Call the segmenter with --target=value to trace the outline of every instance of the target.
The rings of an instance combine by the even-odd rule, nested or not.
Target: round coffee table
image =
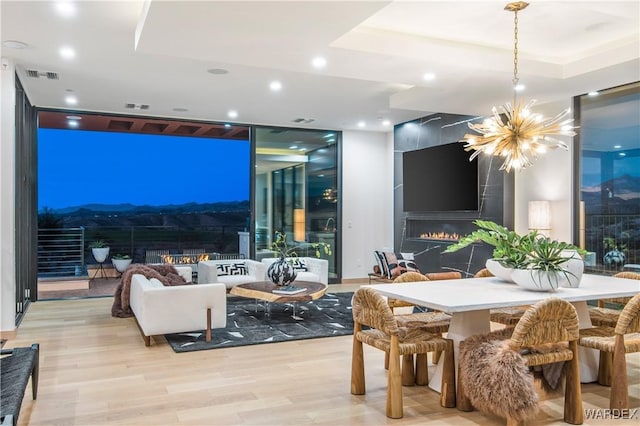
[[[230,294],[248,298],[265,301],[266,303],[265,316],[270,317],[270,303],[293,303],[293,318],[299,320],[303,319],[295,315],[296,302],[305,302],[318,299],[324,295],[328,287],[327,285],[319,282],[295,281],[291,284],[297,287],[306,289],[306,291],[291,295],[284,295],[271,292],[279,287],[269,281],[253,282],[240,284],[231,288]]]

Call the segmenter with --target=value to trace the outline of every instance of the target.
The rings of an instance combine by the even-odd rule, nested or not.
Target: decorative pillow
[[[217,264],[217,276],[236,275],[247,275],[247,271],[246,267],[244,263],[225,263],[221,264]]]
[[[386,264],[387,278],[392,279],[393,277],[393,270],[398,267],[398,260],[396,254],[393,252],[385,252],[383,253]]]
[[[398,266],[406,271],[414,271],[419,272],[419,270],[417,266],[413,261],[409,260],[399,260],[398,262]]]
[[[379,269],[379,274],[383,276],[387,276],[388,272],[387,271],[386,261],[385,257],[383,253],[379,251],[374,251],[374,256],[376,259],[377,264]]]
[[[403,260],[409,260],[414,261],[414,253],[400,253]]]
[[[291,264],[290,265],[294,267],[294,271],[299,272],[305,271],[304,272],[308,271],[308,268],[306,263],[304,259],[296,258],[292,258],[287,261]]]

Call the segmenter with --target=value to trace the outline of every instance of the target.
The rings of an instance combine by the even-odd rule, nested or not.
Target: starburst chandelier
[[[576,134],[572,125],[573,118],[562,120],[569,115],[571,109],[567,109],[551,119],[545,118],[541,114],[531,112],[531,108],[537,100],[532,100],[523,107],[517,100],[518,80],[518,12],[530,5],[525,2],[514,2],[506,5],[504,9],[514,13],[514,64],[513,91],[513,104],[507,103],[499,107],[492,107],[493,116],[478,124],[468,123],[468,127],[481,135],[466,134],[461,142],[466,142],[465,151],[476,150],[470,157],[470,162],[482,152],[504,158],[504,162],[500,168],[508,172],[512,169],[521,169],[532,165],[531,158],[550,149],[562,148],[567,150],[567,144],[552,136],[572,136]]]

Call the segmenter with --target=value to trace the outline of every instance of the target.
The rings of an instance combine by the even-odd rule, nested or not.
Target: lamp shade
[[[547,236],[551,229],[551,210],[549,201],[530,201],[528,204],[528,226],[529,230],[536,230]]]
[[[303,209],[294,209],[293,221],[294,235],[294,241],[306,241],[306,231],[305,210]]]

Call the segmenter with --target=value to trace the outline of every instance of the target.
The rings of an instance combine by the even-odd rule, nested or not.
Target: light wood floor
[[[39,341],[41,349],[39,400],[33,402],[28,388],[19,420],[19,425],[290,425],[316,424],[323,425],[504,425],[504,420],[475,412],[469,413],[439,407],[437,394],[426,387],[403,387],[405,418],[398,420],[386,419],[385,412],[386,379],[382,352],[365,346],[367,395],[353,397],[350,392],[351,336],[328,338],[176,354],[162,337],[146,349],[133,319],[112,318],[110,314],[112,298],[42,301],[32,304],[18,330],[18,338],[7,342],[6,347],[26,346]],[[562,424],[562,396],[543,401],[541,411],[534,424]],[[583,386],[584,409],[608,407],[608,388],[589,383]],[[640,358],[635,354],[628,355],[631,384],[631,407],[640,406]],[[611,420],[584,420],[587,425],[611,425]],[[351,290],[356,286],[332,286],[332,291]],[[619,421],[615,424],[638,424],[632,421]]]

